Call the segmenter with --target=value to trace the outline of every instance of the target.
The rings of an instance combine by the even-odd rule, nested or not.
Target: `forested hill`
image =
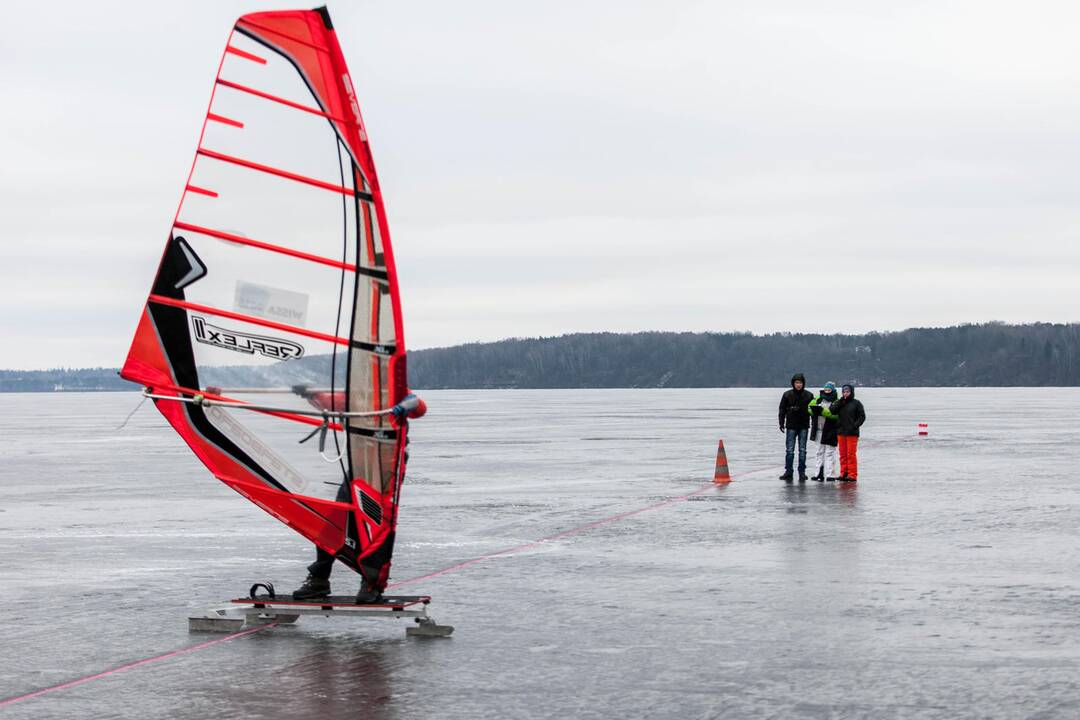
[[[418,388],[601,388],[630,387],[785,387],[794,371],[804,372],[814,387],[826,380],[881,386],[1080,386],[1080,324],[1007,325],[995,323],[861,335],[705,333],[669,333],[661,332],[576,334],[542,339],[516,339],[418,351],[409,355],[410,384]]]
[[[409,354],[409,383],[416,389],[471,388],[781,387],[786,386],[793,372],[804,372],[812,387],[829,380],[875,386],[1080,386],[1080,324],[1009,325],[995,323],[861,335],[710,333],[596,333],[534,339],[516,339],[415,351]],[[135,387],[119,378],[113,368],[70,370],[22,371],[0,370],[0,392],[107,390],[131,390]],[[305,382],[318,384],[328,373],[330,356],[314,356],[282,365],[263,366],[256,371],[241,367],[217,368],[207,383],[246,386],[278,386],[296,383],[299,370]]]

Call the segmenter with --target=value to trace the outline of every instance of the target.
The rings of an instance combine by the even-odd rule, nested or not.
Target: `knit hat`
[[[822,390],[826,392],[836,392],[836,386],[834,382],[828,381],[823,386]]]

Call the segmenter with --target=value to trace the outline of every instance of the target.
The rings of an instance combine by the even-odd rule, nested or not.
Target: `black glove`
[[[779,427],[779,428],[781,432],[785,432],[786,430],[785,426],[782,423]]]

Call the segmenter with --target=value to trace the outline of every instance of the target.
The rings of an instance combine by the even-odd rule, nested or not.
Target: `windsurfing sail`
[[[400,297],[382,197],[355,90],[326,8],[245,14],[235,24],[226,43],[192,165],[153,285],[120,375],[145,387],[161,412],[215,477],[355,570],[380,591],[388,577],[405,466],[408,390]],[[298,442],[317,434],[320,442]]]

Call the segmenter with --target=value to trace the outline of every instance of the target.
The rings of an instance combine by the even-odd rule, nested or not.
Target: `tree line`
[[[760,336],[747,333],[583,333],[543,338],[512,339],[414,351],[408,357],[410,383],[415,389],[544,388],[786,387],[792,372],[805,372],[813,385],[827,380],[877,386],[1080,386],[1080,324],[986,324],[860,334],[774,333]],[[0,392],[130,390],[134,387],[117,376],[115,367],[32,371],[0,370]],[[240,366],[216,369],[210,382],[276,386],[300,368],[280,366],[253,369]],[[328,355],[303,359],[305,373],[315,382],[329,371]]]
[[[778,333],[763,335],[744,333],[585,333],[546,338],[505,340],[410,352],[409,362],[410,382],[416,388],[785,387],[794,371],[804,372],[813,384],[830,380],[875,386],[1080,386],[1080,324],[1017,324],[989,323],[858,335],[840,334]]]

